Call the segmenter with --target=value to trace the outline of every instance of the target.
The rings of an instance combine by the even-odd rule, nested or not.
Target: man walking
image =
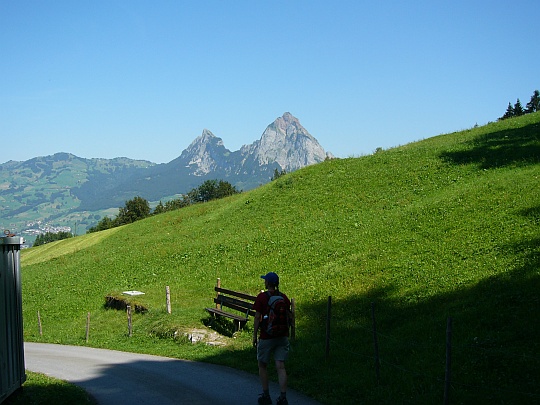
[[[260,380],[262,385],[263,391],[258,400],[258,404],[272,404],[269,389],[268,371],[267,367],[271,356],[273,354],[277,371],[280,389],[281,392],[276,405],[289,405],[286,397],[287,383],[287,376],[285,365],[289,350],[289,339],[290,301],[287,296],[279,291],[279,276],[272,271],[260,277],[265,280],[266,291],[259,294],[255,301],[253,309],[255,310],[253,344],[257,349],[257,356]],[[260,335],[257,341],[257,333],[260,328]]]

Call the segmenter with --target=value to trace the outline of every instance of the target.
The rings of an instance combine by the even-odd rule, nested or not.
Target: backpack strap
[[[279,290],[275,290],[275,293],[273,294],[268,290],[267,289],[266,294],[267,294],[269,298],[273,296],[282,296],[282,294]]]
[[[271,307],[271,306],[270,302],[273,297],[282,297],[283,299],[283,296],[281,292],[277,290],[276,289],[274,294],[273,295],[270,291],[266,291],[266,292],[268,296],[268,312],[270,311]]]

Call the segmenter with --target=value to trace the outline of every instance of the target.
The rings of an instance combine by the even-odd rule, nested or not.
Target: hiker
[[[272,404],[269,389],[269,383],[267,366],[273,352],[281,392],[276,405],[289,405],[286,397],[287,383],[287,376],[285,365],[289,350],[289,341],[290,301],[287,296],[279,291],[279,276],[272,271],[260,277],[265,280],[266,291],[257,295],[253,308],[256,312],[254,323],[253,345],[257,350],[257,356],[260,380],[262,385],[263,391],[258,400],[258,404]],[[257,340],[257,333],[260,328],[260,336]]]

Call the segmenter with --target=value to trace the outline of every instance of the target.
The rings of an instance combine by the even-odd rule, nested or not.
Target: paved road
[[[41,373],[67,381],[82,387],[88,392],[102,405],[134,405],[143,404],[154,405],[187,404],[201,405],[242,404],[255,405],[261,390],[257,376],[226,367],[203,363],[180,360],[162,357],[83,347],[33,343],[25,343],[25,362],[27,370]],[[287,395],[291,405],[318,405],[318,403],[296,392],[289,390]],[[277,396],[280,388],[275,384],[271,384],[271,393]]]

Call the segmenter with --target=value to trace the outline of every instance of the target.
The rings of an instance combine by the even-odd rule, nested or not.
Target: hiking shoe
[[[288,405],[288,401],[286,397],[282,397],[280,396],[277,401],[276,404],[279,405]]]
[[[258,402],[259,405],[272,405],[272,401],[270,396],[268,394],[264,394],[264,393],[259,395]]]

